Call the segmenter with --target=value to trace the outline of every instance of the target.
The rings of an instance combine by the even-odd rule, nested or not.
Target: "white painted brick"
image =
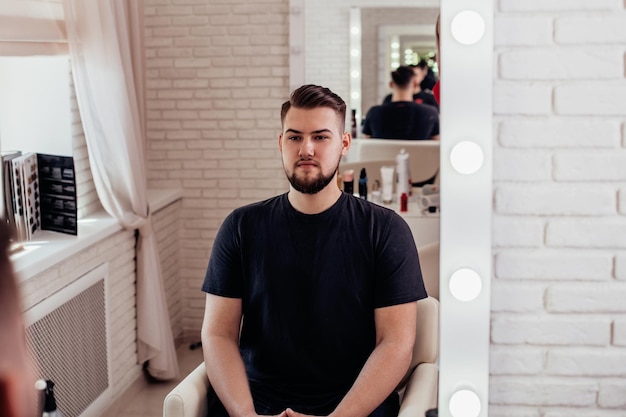
[[[490,367],[492,375],[535,375],[541,373],[544,366],[545,358],[545,350],[540,348],[520,347],[513,348],[506,346],[492,346],[490,350]]]
[[[565,285],[555,285],[548,288],[546,295],[546,309],[551,312],[564,313],[590,313],[613,312],[623,313],[626,312],[626,283],[608,283],[601,285],[591,284]]]
[[[513,344],[546,345],[602,346],[607,345],[610,339],[610,323],[609,319],[579,317],[556,317],[543,315],[529,316],[499,316],[492,318],[491,335],[492,343]]]
[[[492,220],[492,243],[493,247],[537,247],[543,245],[544,231],[544,223],[541,219],[531,218],[521,218],[517,216],[513,217],[495,216]]]
[[[572,349],[552,349],[547,352],[546,372],[553,375],[560,376],[589,376],[620,377],[626,376],[626,349],[608,351],[605,349],[576,348]]]
[[[612,44],[623,45],[626,41],[626,15],[623,11],[620,13],[607,13],[595,15],[581,15],[556,18],[554,36],[556,42],[566,44],[600,44],[607,45]]]
[[[589,219],[584,221],[576,220],[552,220],[548,223],[546,233],[546,245],[553,247],[586,248],[615,248],[626,249],[626,225],[624,221],[620,219]]]
[[[616,120],[601,120],[589,119],[575,120],[560,118],[540,118],[538,119],[517,119],[505,120],[500,123],[498,137],[499,143],[506,147],[519,148],[596,148],[614,148],[619,146],[621,137],[620,130],[620,122]]]
[[[500,46],[524,46],[551,45],[553,42],[553,19],[548,16],[533,16],[501,15],[494,21],[494,44]]]
[[[621,188],[618,192],[618,212],[621,214],[626,214],[626,188]]]
[[[600,10],[607,10],[620,9],[622,6],[622,0],[597,0],[593,1],[583,0],[549,0],[527,1],[521,2],[517,0],[500,0],[499,4],[502,11],[513,12],[511,11],[524,12],[529,11],[533,12],[548,11],[564,11],[581,10],[585,11]]]
[[[622,116],[626,115],[626,82],[612,82],[601,82],[591,83],[587,82],[575,83],[571,83],[555,86],[554,97],[554,104],[556,113],[564,115],[577,115],[586,116],[590,115],[605,116]],[[581,100],[580,97],[593,97],[593,100]]]
[[[622,410],[598,409],[596,405],[588,408],[583,409],[579,408],[560,408],[556,410],[551,410],[546,412],[542,417],[570,417],[574,416],[579,417],[624,417],[624,411]]]
[[[615,262],[615,278],[619,280],[626,280],[626,254],[622,253],[616,255]]]
[[[626,318],[619,318],[614,321],[613,326],[613,336],[612,343],[617,346],[621,346],[626,347]]]
[[[543,183],[536,185],[530,184],[526,185],[510,184],[497,186],[494,192],[494,207],[496,212],[504,214],[537,215],[570,215],[595,216],[616,214],[616,194],[612,186],[602,185],[591,187],[582,185],[558,184]]]
[[[603,48],[564,48],[552,47],[554,48],[528,49],[514,50],[501,53],[499,57],[499,71],[501,78],[515,80],[535,80],[618,79],[623,77],[622,65],[623,61],[623,51],[616,48],[609,49]],[[589,65],[584,63],[594,63]]]
[[[612,277],[613,263],[611,254],[577,251],[561,251],[545,250],[503,250],[496,253],[494,273],[500,279],[530,279],[553,280],[582,280],[607,281]]]
[[[494,110],[495,114],[504,115],[511,114],[520,115],[547,115],[551,113],[552,109],[552,86],[544,83],[496,82],[494,86]]]
[[[622,181],[626,180],[626,150],[618,151],[600,151],[591,153],[582,151],[562,152],[554,156],[554,178],[563,181]]]
[[[540,411],[533,407],[511,406],[506,406],[492,405],[490,404],[487,415],[490,417],[541,417]]]
[[[496,181],[545,181],[551,178],[551,156],[545,152],[524,150],[494,149],[493,172],[493,179]]]
[[[622,380],[603,381],[600,385],[600,388],[598,396],[598,405],[605,408],[619,408],[625,411],[626,407],[626,382]]]
[[[589,381],[574,381],[563,378],[549,378],[551,379],[528,377],[497,377],[491,376],[490,381],[489,399],[491,404],[507,405],[556,406],[573,406],[582,407],[595,405],[598,388],[597,382]]]
[[[498,312],[521,313],[541,313],[544,309],[544,287],[534,284],[512,282],[508,282],[500,280],[493,280],[491,292],[491,312]]]

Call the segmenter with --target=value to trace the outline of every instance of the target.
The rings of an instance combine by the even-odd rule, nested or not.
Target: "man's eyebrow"
[[[315,130],[312,132],[310,132],[314,134],[325,133],[332,133],[332,130],[330,129],[325,128],[323,129]],[[302,132],[295,129],[289,128],[284,132],[290,132],[298,134],[302,134]]]

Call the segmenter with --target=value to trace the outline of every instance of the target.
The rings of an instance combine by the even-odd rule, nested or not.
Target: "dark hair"
[[[422,59],[417,63],[417,64],[412,67],[415,67],[423,69],[428,69],[428,65],[426,60]]]
[[[343,99],[329,89],[318,85],[308,84],[298,88],[291,93],[289,100],[283,103],[281,110],[281,123],[283,123],[287,113],[291,107],[306,109],[312,109],[320,107],[328,107],[332,109],[337,113],[341,123],[342,131],[345,127],[346,109],[346,104]]]
[[[399,66],[396,70],[391,72],[391,77],[394,83],[400,88],[406,88],[410,83],[415,74],[412,68],[408,66]]]

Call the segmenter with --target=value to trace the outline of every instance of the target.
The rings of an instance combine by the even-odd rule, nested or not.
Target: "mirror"
[[[492,151],[493,87],[492,83],[493,31],[493,3],[476,0],[448,0],[434,1],[428,0],[406,1],[380,1],[379,7],[440,7],[441,15],[441,135],[440,155],[442,212],[440,216],[440,337],[439,416],[486,417],[488,412],[491,251]],[[350,32],[340,30],[350,26],[350,6],[331,0],[290,0],[290,87],[294,88],[306,82],[325,85],[343,97],[351,97],[350,48]],[[472,22],[466,23],[462,18],[467,11],[476,12],[484,25],[484,33],[472,42],[453,36],[451,29],[454,23],[456,36],[466,28],[472,29]],[[464,155],[458,151],[468,147],[476,150],[482,162],[471,172],[465,172],[450,160],[451,153]],[[468,297],[455,286],[459,281],[476,283]],[[351,6],[375,6],[374,2],[353,0]],[[464,97],[472,97],[471,104]]]
[[[359,122],[372,106],[382,103],[384,98],[391,92],[389,85],[391,71],[401,65],[417,64],[420,59],[427,59],[437,72],[437,67],[434,58],[436,48],[435,23],[439,11],[439,7],[352,7],[350,11],[350,87],[349,107],[356,111],[356,118]]]

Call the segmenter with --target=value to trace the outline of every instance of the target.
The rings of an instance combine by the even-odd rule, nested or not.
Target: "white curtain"
[[[64,0],[64,6],[74,81],[79,109],[85,133],[90,163],[97,192],[105,210],[127,228],[139,230],[137,249],[137,327],[138,363],[148,362],[147,371],[155,378],[165,380],[178,377],[179,371],[161,274],[160,263],[147,200],[147,184],[144,154],[143,107],[143,86],[142,31],[143,1],[111,0]]]

